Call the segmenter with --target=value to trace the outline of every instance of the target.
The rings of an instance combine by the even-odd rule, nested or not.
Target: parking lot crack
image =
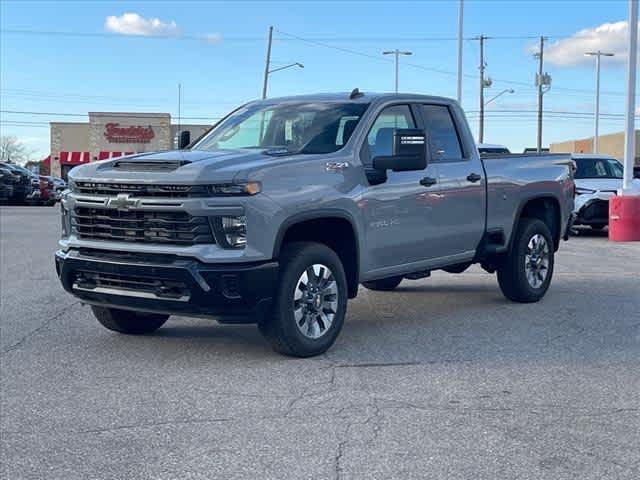
[[[4,355],[12,351],[20,348],[27,340],[36,335],[41,331],[45,329],[48,325],[59,318],[64,314],[68,312],[69,309],[81,303],[80,301],[75,301],[70,304],[60,311],[43,321],[39,326],[22,337],[17,341],[10,345],[2,351],[0,355]]]
[[[198,424],[221,423],[231,421],[234,419],[224,417],[220,418],[189,419],[181,420],[177,420],[161,421],[146,423],[122,425],[95,429],[82,430],[76,433],[83,434],[92,434],[107,433],[117,431],[144,428],[149,428],[175,425]]]

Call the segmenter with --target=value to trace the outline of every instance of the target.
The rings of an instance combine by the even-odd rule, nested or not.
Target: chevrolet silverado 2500
[[[234,110],[197,141],[182,150],[141,154],[82,165],[70,171],[69,190],[62,196],[62,240],[55,256],[57,272],[65,289],[89,305],[100,323],[110,330],[132,334],[150,333],[161,327],[170,315],[214,317],[221,322],[255,322],[276,351],[297,357],[323,353],[333,344],[343,325],[348,299],[356,297],[360,283],[370,290],[393,290],[404,279],[424,278],[437,269],[459,274],[475,262],[496,276],[506,298],[518,302],[540,301],[551,283],[555,253],[569,229],[575,193],[570,155],[508,155],[481,159],[461,108],[455,101],[438,97],[404,94],[363,94],[356,89],[350,94],[315,95],[255,101]]]

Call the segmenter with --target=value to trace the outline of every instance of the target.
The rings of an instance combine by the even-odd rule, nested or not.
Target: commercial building
[[[598,136],[599,153],[609,155],[622,161],[624,156],[624,131],[616,133]],[[593,137],[582,139],[572,140],[556,143],[550,144],[550,151],[556,153],[593,153]],[[635,165],[640,167],[640,152],[636,147],[635,161]],[[635,130],[635,144],[640,146],[640,130]]]
[[[89,112],[89,123],[50,122],[50,132],[51,152],[48,160],[51,175],[59,176],[66,179],[68,171],[75,166],[84,163],[118,157],[127,154],[171,149],[175,147],[174,140],[180,131],[189,131],[192,139],[197,138],[208,129],[211,125],[177,125],[171,123],[171,115],[166,113]]]

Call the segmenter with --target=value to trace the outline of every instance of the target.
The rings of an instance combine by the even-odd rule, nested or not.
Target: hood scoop
[[[113,163],[112,168],[123,171],[136,172],[168,172],[176,170],[176,169],[192,162],[184,160],[166,161],[149,161],[130,159],[128,160],[120,160]]]

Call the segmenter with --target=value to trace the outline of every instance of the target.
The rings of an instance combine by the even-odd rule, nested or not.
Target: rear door
[[[430,151],[430,162],[437,166],[437,183],[429,190],[439,198],[432,215],[437,226],[437,249],[439,257],[463,256],[464,254],[473,255],[484,233],[486,204],[485,187],[486,181],[481,161],[471,142],[462,142],[465,125],[461,117],[462,113],[445,104],[426,103],[418,105],[422,124],[426,132]]]

